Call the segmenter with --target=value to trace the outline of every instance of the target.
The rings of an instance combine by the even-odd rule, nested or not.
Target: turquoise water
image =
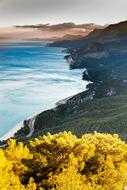
[[[86,82],[82,81],[81,76],[82,70],[70,70],[68,65],[64,59],[64,55],[61,48],[45,47],[43,43],[22,43],[5,46],[0,46],[0,137],[5,134],[19,123],[25,119],[35,115],[40,112],[54,106],[56,102],[62,99],[75,94],[84,90],[86,86]]]

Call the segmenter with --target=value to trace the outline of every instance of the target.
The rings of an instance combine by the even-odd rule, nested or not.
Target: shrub
[[[19,190],[45,190],[49,189],[54,190],[117,190],[123,190],[127,182],[127,144],[123,141],[116,135],[104,134],[99,133],[87,134],[79,138],[75,136],[70,132],[65,132],[52,135],[49,133],[30,142],[27,146],[20,143],[16,144],[15,140],[10,140],[8,143],[8,147],[0,150],[0,190],[10,190],[14,189]]]

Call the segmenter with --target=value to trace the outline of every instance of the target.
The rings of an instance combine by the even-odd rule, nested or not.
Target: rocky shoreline
[[[24,127],[19,130],[14,136],[15,139],[26,142],[34,138],[47,133],[48,132],[55,133],[66,130],[70,130],[71,131],[78,136],[80,136],[84,133],[92,132],[95,130],[99,132],[114,133],[118,133],[123,139],[127,140],[126,129],[127,121],[126,117],[127,111],[127,66],[127,36],[126,38],[127,30],[127,21],[114,25],[109,25],[106,29],[95,31],[90,34],[85,38],[78,40],[60,42],[56,42],[50,46],[55,46],[59,43],[59,47],[64,47],[67,54],[65,57],[69,65],[70,69],[85,68],[87,69],[84,72],[82,78],[87,81],[91,81],[93,82],[87,85],[87,90],[72,97],[63,101],[63,100],[58,103],[56,108],[54,109],[47,110],[37,115],[34,120],[28,120],[24,121]],[[32,124],[31,131],[29,126],[30,122]],[[114,31],[114,36],[111,35],[112,31]]]

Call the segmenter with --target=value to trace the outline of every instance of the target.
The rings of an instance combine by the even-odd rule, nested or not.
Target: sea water
[[[86,89],[87,82],[82,81],[82,70],[70,70],[69,67],[64,58],[65,54],[62,52],[63,48],[47,47],[41,42],[26,42],[24,43],[17,43],[0,46],[0,137],[7,133],[20,122],[37,114],[47,109],[54,107],[55,103],[60,100],[73,95],[82,91]]]

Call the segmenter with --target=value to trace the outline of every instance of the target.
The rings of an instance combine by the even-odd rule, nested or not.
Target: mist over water
[[[44,110],[54,107],[55,103],[59,100],[75,94],[82,91],[86,88],[86,82],[82,80],[82,70],[70,70],[68,65],[64,59],[64,55],[61,48],[45,47],[43,43],[21,43],[5,46],[0,46],[0,137],[7,133],[10,130],[18,123]]]

